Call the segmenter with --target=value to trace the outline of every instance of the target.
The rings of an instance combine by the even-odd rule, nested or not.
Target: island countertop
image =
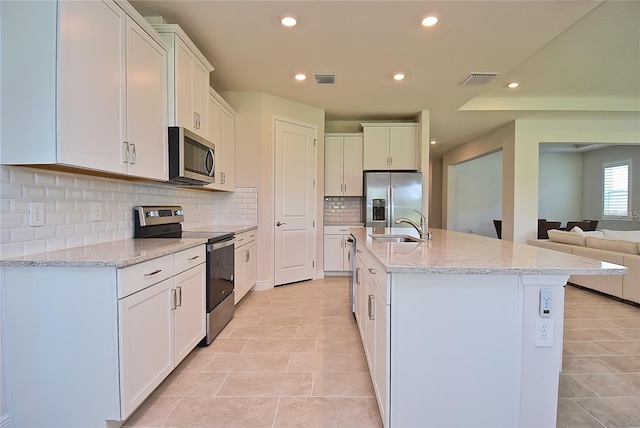
[[[0,259],[0,267],[109,267],[122,268],[166,255],[174,253],[200,245],[204,245],[208,240],[197,238],[182,239],[178,238],[155,238],[153,239],[128,239],[71,248],[4,259]]]
[[[433,238],[428,241],[399,243],[374,240],[369,234],[392,234],[418,236],[416,230],[409,228],[378,228],[350,227],[349,231],[356,238],[357,246],[365,246],[384,268],[387,273],[466,274],[502,274],[506,275],[517,274],[540,275],[622,275],[627,273],[626,267],[610,263],[572,255],[527,245],[475,235],[438,229],[430,229]]]

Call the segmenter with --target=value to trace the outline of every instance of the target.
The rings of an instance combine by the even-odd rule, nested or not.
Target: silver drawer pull
[[[368,268],[369,273],[372,274],[376,274],[375,270],[372,268]]]
[[[144,276],[151,276],[159,273],[163,270],[159,269],[155,271],[147,274],[144,274]]]
[[[197,255],[196,256],[189,258],[188,261],[191,261],[196,259],[200,257],[201,256]]]

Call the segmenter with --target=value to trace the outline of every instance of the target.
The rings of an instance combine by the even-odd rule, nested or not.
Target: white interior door
[[[275,231],[274,235],[275,285],[279,285],[313,278],[315,259],[315,157],[315,128],[291,123],[275,119],[275,176],[274,211]]]

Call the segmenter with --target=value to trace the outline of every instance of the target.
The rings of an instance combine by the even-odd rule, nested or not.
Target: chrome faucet
[[[420,215],[420,224],[418,225],[413,221],[407,218],[398,218],[395,222],[396,224],[405,223],[409,224],[416,229],[419,234],[421,240],[431,240],[431,234],[427,230],[427,225],[425,216],[421,212],[413,210]]]

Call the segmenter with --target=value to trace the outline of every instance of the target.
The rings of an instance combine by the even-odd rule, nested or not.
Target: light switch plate
[[[29,205],[29,226],[44,226],[44,204],[41,202],[31,202]]]

